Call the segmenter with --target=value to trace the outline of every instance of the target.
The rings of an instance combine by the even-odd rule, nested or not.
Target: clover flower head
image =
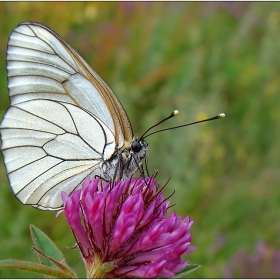
[[[189,262],[181,260],[181,257],[194,251],[196,247],[191,245],[191,235],[189,231],[193,223],[189,217],[182,219],[180,215],[176,216],[175,211],[167,218],[167,210],[169,202],[164,199],[162,192],[157,186],[154,178],[141,179],[129,179],[115,183],[113,188],[110,183],[102,184],[99,179],[91,180],[87,178],[80,189],[67,196],[65,192],[61,194],[64,204],[64,214],[73,232],[85,262],[88,278],[142,278],[171,277],[185,268]]]

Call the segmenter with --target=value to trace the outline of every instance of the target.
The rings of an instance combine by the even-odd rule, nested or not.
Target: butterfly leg
[[[119,153],[116,166],[113,177],[112,181],[112,185],[114,185],[114,183],[117,179],[118,176],[119,180],[121,180],[123,175],[123,170],[122,155],[120,154]]]
[[[146,169],[147,177],[150,177],[148,167],[148,159],[146,155],[145,160],[145,165]]]
[[[145,181],[145,176],[143,166],[140,165],[133,154],[132,155],[132,156],[136,164],[139,171],[140,171],[141,176]]]
[[[109,180],[108,180],[103,177],[99,175],[94,175],[94,179],[101,178],[99,179],[106,181],[104,182],[109,182]]]

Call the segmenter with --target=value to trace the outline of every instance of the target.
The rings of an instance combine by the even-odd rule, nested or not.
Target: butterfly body
[[[141,165],[141,161],[146,157],[147,145],[142,141],[135,139],[129,118],[116,96],[106,84],[71,47],[56,33],[44,25],[32,22],[24,22],[14,29],[9,39],[7,53],[8,88],[11,105],[5,114],[0,126],[2,142],[1,148],[7,173],[11,187],[16,197],[24,204],[30,204],[41,209],[56,210],[63,206],[60,194],[62,190],[69,194],[80,186],[87,176],[99,176],[105,180],[117,180],[129,178],[135,174]]]
[[[125,148],[121,152],[117,150],[108,161],[105,161],[101,163],[100,171],[101,177],[108,181],[116,176],[115,171],[118,170],[119,174],[118,179],[126,180],[130,178],[132,174],[136,173],[140,168],[142,160],[146,158],[147,150],[146,144],[143,142],[141,145],[141,150],[138,152],[134,152],[130,149]]]

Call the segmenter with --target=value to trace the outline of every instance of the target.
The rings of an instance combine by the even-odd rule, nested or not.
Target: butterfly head
[[[133,140],[130,145],[130,153],[131,157],[132,157],[139,163],[135,164],[138,166],[141,165],[141,161],[145,158],[146,158],[147,152],[147,148],[148,144],[142,139],[141,138],[139,139],[137,138]]]
[[[137,140],[133,140],[131,143],[131,150],[133,153],[137,153],[141,151],[143,147],[146,147],[147,145],[144,141],[140,139],[141,140],[135,139]]]

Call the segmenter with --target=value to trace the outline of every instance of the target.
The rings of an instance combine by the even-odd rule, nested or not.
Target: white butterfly
[[[11,105],[5,114],[1,124],[2,151],[7,172],[11,187],[17,198],[24,204],[30,204],[41,209],[56,210],[62,207],[61,190],[68,194],[79,188],[86,177],[98,175],[107,180],[123,179],[131,177],[140,167],[142,159],[146,156],[147,146],[144,141],[135,139],[128,116],[116,96],[101,78],[88,65],[75,50],[51,29],[42,24],[33,22],[24,22],[14,29],[9,39],[7,53],[8,88]]]

